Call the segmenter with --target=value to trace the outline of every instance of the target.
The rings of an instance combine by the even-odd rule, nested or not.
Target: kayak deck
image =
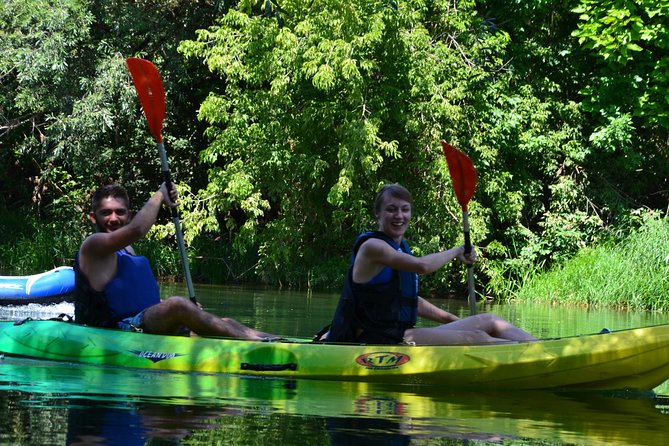
[[[155,335],[89,327],[57,321],[28,321],[17,324],[12,321],[0,322],[0,353],[12,356],[146,369],[311,379],[439,385],[457,388],[546,389],[566,388],[651,390],[669,378],[669,324],[596,334],[513,344],[445,346],[319,344],[297,338],[279,342],[262,342],[231,339]]]

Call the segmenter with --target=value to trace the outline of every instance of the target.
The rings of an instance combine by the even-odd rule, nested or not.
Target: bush
[[[669,310],[669,217],[659,218],[650,216],[638,229],[632,231],[622,240],[603,244],[595,248],[584,248],[572,259],[566,262],[560,267],[546,273],[535,275],[524,284],[517,294],[518,299],[582,305],[607,306],[632,309]]]

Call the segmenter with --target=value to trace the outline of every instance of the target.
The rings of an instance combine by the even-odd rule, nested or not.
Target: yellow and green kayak
[[[313,343],[306,339],[293,338],[275,342],[262,342],[217,338],[154,335],[88,327],[62,321],[28,320],[20,322],[8,321],[0,322],[0,353],[5,355],[100,365],[171,371],[230,374],[307,379],[436,385],[457,388],[549,389],[574,388],[609,390],[629,389],[650,390],[669,379],[669,324],[594,334],[511,344],[452,346],[325,344]]]

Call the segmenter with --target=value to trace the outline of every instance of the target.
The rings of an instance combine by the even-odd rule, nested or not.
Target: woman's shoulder
[[[360,244],[358,251],[358,256],[365,256],[377,258],[383,258],[389,255],[391,255],[397,252],[392,246],[383,239],[375,238],[369,238]]]

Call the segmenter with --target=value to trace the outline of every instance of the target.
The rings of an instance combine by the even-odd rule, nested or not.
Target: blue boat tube
[[[74,272],[72,267],[66,266],[61,266],[45,272],[37,274],[25,276],[0,276],[0,304],[17,304],[40,303],[49,303],[59,301],[67,301],[71,300],[74,289]]]

